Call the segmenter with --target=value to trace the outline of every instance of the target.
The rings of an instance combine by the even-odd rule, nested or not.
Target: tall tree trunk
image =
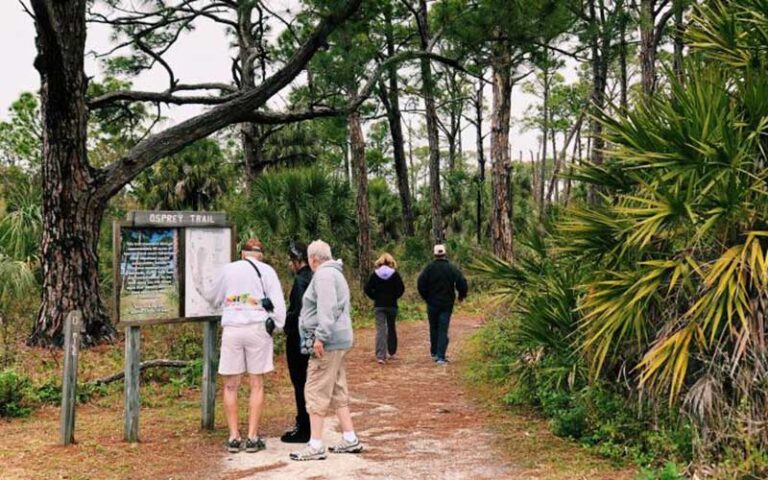
[[[358,277],[361,287],[364,286],[371,267],[371,248],[367,169],[365,155],[365,144],[360,113],[355,111],[348,115],[349,134],[352,162],[355,171],[356,189],[356,213],[358,225]],[[352,91],[351,98],[355,98],[357,93]]]
[[[626,34],[627,21],[628,21],[626,12],[622,11],[621,14],[620,25],[619,64],[620,86],[620,102],[621,112],[625,114],[628,110],[628,71],[627,52],[628,48]]]
[[[403,216],[404,228],[406,236],[413,236],[415,232],[414,227],[414,215],[409,184],[408,169],[404,145],[404,137],[402,127],[402,116],[400,108],[398,73],[397,65],[391,64],[388,69],[388,92],[384,94],[386,99],[384,103],[386,108],[393,148],[396,175]],[[396,55],[394,40],[391,12],[385,8],[387,53],[390,58]]]
[[[438,117],[434,97],[434,82],[429,58],[422,58],[420,63],[422,82],[422,93],[424,97],[429,150],[430,199],[432,218],[432,239],[434,243],[442,243],[444,239],[444,223],[442,211],[442,200],[440,180],[440,153],[438,123]],[[421,47],[426,50],[430,42],[430,36],[426,0],[419,0],[419,25],[421,41]]]
[[[542,111],[543,115],[542,122],[542,154],[539,178],[540,182],[538,186],[539,192],[538,196],[539,200],[539,220],[543,221],[545,215],[546,207],[545,187],[546,177],[548,128],[550,81],[550,74],[549,70],[547,50],[545,48],[545,65],[543,69],[543,102]]]
[[[590,40],[591,54],[592,84],[591,102],[593,109],[599,112],[604,110],[606,101],[606,94],[609,60],[611,44],[611,33],[603,24],[600,29],[595,28]],[[592,164],[602,165],[604,160],[604,144],[602,123],[594,116],[591,122],[590,151]],[[599,22],[595,0],[589,0],[588,7],[593,22],[596,26]],[[593,204],[597,204],[599,196],[595,186],[591,184],[588,191],[588,201]],[[605,18],[605,13],[601,2],[600,18]]]
[[[684,20],[685,0],[673,0],[674,18],[674,30],[673,37],[674,41],[673,62],[673,70],[678,80],[683,81],[684,75],[683,67],[684,53],[684,35],[685,27]]]
[[[247,91],[255,88],[255,57],[253,53],[255,42],[251,16],[254,4],[250,2],[241,2],[237,9],[239,56],[240,73],[239,86],[240,90]],[[259,136],[258,127],[251,123],[242,123],[240,127],[241,144],[246,175],[246,186],[249,190],[253,182],[258,176],[263,168],[263,156],[259,142]]]
[[[502,45],[493,60],[493,100],[491,146],[493,203],[491,223],[493,253],[503,259],[511,261],[513,257],[513,232],[510,220],[509,201],[509,176],[510,172],[509,143],[510,113],[512,88],[511,73],[511,55]]]
[[[485,166],[486,160],[484,154],[483,129],[483,113],[484,79],[481,77],[478,82],[475,98],[475,109],[476,117],[475,121],[476,129],[476,144],[478,167],[477,213],[476,218],[476,232],[478,245],[482,244],[483,199],[485,180]]]
[[[37,320],[29,340],[32,345],[63,345],[62,327],[65,316],[72,310],[82,311],[86,327],[85,344],[92,344],[98,340],[113,341],[116,334],[99,295],[97,248],[102,215],[107,201],[99,195],[99,175],[90,165],[87,156],[87,134],[88,114],[86,99],[87,78],[83,68],[86,33],[85,10],[87,1],[50,2],[36,0],[31,3],[36,15],[37,45],[38,55],[34,62],[41,79],[41,108],[43,127],[43,145],[42,178],[44,191],[52,194],[43,194],[43,212],[42,261],[43,278],[42,301]]]
[[[656,59],[657,53],[655,35],[655,0],[640,0],[640,55],[642,88],[645,95],[649,96],[653,94],[655,89],[657,77],[656,66]]]
[[[414,163],[413,138],[413,130],[411,121],[409,118],[408,123],[408,154],[409,166],[411,177],[410,181],[411,191],[411,198],[416,198],[417,192],[417,186],[419,175],[418,169]]]

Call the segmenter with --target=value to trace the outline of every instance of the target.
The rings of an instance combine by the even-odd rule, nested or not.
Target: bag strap
[[[262,287],[262,292],[264,297],[268,297],[262,275],[256,264],[249,260],[250,259],[245,259],[247,263],[251,265],[256,272],[257,274]]]

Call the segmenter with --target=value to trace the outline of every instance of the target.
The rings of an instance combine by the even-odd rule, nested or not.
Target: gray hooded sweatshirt
[[[342,272],[343,263],[339,260],[331,260],[321,264],[315,273],[303,297],[302,308],[299,320],[300,333],[303,338],[307,338],[314,333],[315,338],[323,342],[326,351],[351,349],[353,341],[353,335],[351,319],[350,290]]]

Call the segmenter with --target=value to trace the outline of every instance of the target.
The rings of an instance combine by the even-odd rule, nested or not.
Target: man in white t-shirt
[[[224,266],[205,297],[214,305],[222,307],[221,323],[223,328],[219,369],[224,384],[223,405],[229,429],[228,449],[232,454],[244,447],[247,452],[258,452],[267,446],[257,432],[264,399],[263,375],[274,370],[272,328],[283,328],[286,316],[286,308],[281,284],[274,269],[262,261],[262,244],[256,239],[249,239],[242,248],[241,259]],[[248,435],[246,439],[241,438],[238,425],[237,398],[241,376],[248,372],[250,388]]]

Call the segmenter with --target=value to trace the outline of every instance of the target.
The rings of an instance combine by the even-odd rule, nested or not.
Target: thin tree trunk
[[[352,162],[355,171],[356,189],[356,213],[358,225],[358,277],[361,287],[364,286],[371,267],[371,249],[367,170],[365,154],[365,144],[360,113],[355,111],[348,116],[349,134]],[[351,92],[351,98],[356,97],[356,92]]]
[[[685,30],[684,17],[684,0],[673,0],[674,16],[674,30],[673,37],[674,41],[673,64],[673,70],[678,80],[683,81],[684,77],[683,63],[684,59],[684,34]]]
[[[406,236],[413,236],[415,232],[414,227],[414,215],[409,184],[408,168],[404,146],[404,139],[402,127],[402,116],[400,108],[398,73],[397,65],[391,64],[388,70],[388,80],[389,86],[388,91],[381,89],[386,101],[383,102],[386,108],[393,146],[393,150],[398,189],[403,216],[404,229]],[[394,40],[391,14],[390,10],[385,10],[387,53],[390,58],[396,55]]]
[[[47,2],[37,0],[32,2],[36,17],[38,58],[34,61],[41,78],[41,108],[43,128],[43,145],[42,178],[44,193],[42,206],[43,226],[41,259],[43,275],[42,300],[37,320],[28,342],[32,345],[63,345],[63,322],[67,314],[77,309],[82,312],[86,328],[84,344],[89,345],[99,341],[113,341],[116,333],[99,296],[98,261],[98,244],[101,220],[106,204],[99,194],[99,180],[96,170],[90,166],[87,156],[87,137],[88,113],[85,94],[88,81],[84,71],[84,52],[86,35],[85,0],[75,0],[67,2]]]
[[[591,45],[592,57],[591,62],[593,81],[593,87],[591,97],[592,108],[596,111],[601,112],[605,109],[608,68],[611,44],[610,33],[603,24],[602,31],[595,29],[591,39]],[[604,160],[604,144],[602,123],[594,116],[591,123],[591,136],[590,140],[591,150],[591,162],[596,165],[602,165]],[[594,185],[590,185],[588,193],[588,201],[593,204],[597,204],[599,196]],[[595,0],[589,0],[590,16],[596,24],[598,20]],[[601,17],[605,17],[605,13],[601,3]]]
[[[627,14],[623,10],[621,13],[622,17],[620,21],[620,34],[619,57],[620,93],[620,105],[622,114],[628,112],[628,71],[627,52],[628,48],[626,35],[627,19]]]
[[[542,110],[543,114],[542,125],[542,153],[539,177],[539,218],[541,222],[544,218],[546,207],[545,191],[544,188],[546,176],[547,154],[548,129],[549,99],[549,90],[550,86],[549,75],[549,65],[546,63],[543,69],[543,105]],[[545,48],[545,61],[548,62],[547,50]]]
[[[476,92],[475,101],[475,106],[476,118],[475,122],[476,128],[476,144],[478,167],[477,215],[476,218],[476,232],[478,245],[482,244],[482,229],[483,207],[483,197],[485,181],[485,163],[483,135],[483,113],[484,79],[480,78]]]
[[[556,161],[552,178],[548,190],[547,198],[550,198],[555,187],[556,178],[559,174],[560,170],[565,162],[566,161],[567,149],[576,134],[580,136],[581,127],[583,123],[585,113],[583,110],[582,112],[566,137],[558,160]],[[580,143],[580,139],[576,141]]]
[[[550,204],[552,203],[552,193],[551,191],[553,185],[554,187],[554,201],[557,202],[557,180],[559,173],[558,157],[557,152],[556,137],[557,133],[555,129],[553,129],[550,136],[552,144],[553,166],[553,170],[551,178],[550,191],[547,196],[547,203]]]
[[[512,89],[511,72],[511,56],[509,52],[500,47],[493,60],[493,103],[491,145],[493,205],[491,223],[493,253],[503,259],[511,261],[513,257],[513,234],[509,209],[509,139],[511,96]]]
[[[434,97],[434,82],[429,58],[421,58],[422,89],[425,105],[429,152],[430,199],[432,218],[432,239],[434,243],[442,243],[444,239],[444,222],[442,212],[442,201],[440,179],[440,153],[437,112]],[[426,0],[419,0],[419,18],[421,42],[421,47],[427,50],[430,40]]]
[[[251,2],[242,2],[237,9],[239,55],[240,65],[240,91],[247,91],[256,88],[255,73],[255,64],[256,58],[253,53],[257,41],[254,37],[252,18],[252,12],[255,5]],[[262,172],[264,168],[264,162],[263,147],[260,141],[260,127],[250,122],[240,125],[241,142],[246,175],[246,188],[250,190],[252,183]]]
[[[655,36],[655,0],[640,0],[640,50],[641,78],[642,88],[645,95],[650,96],[654,93],[657,78],[656,65],[656,58],[657,54]]]

